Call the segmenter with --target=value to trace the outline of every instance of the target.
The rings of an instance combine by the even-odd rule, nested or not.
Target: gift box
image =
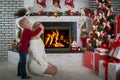
[[[114,58],[120,59],[120,46],[118,47],[117,47],[113,55]]]
[[[107,55],[99,55],[102,53],[95,53],[94,51],[93,56],[93,64],[92,62],[93,66],[93,70],[97,72],[99,72],[99,61],[101,60],[105,60],[107,57]]]
[[[100,55],[100,53],[96,53],[91,51],[86,51],[83,56],[83,62],[84,60],[83,64],[84,66],[97,72],[99,71],[99,61],[101,60],[105,60],[107,56],[105,55]]]
[[[99,77],[100,77],[104,80],[105,80],[105,68],[103,64],[104,62],[104,60],[100,60],[99,63],[99,74],[98,72]]]
[[[92,60],[91,62],[92,58],[92,53],[94,52],[90,51],[85,51],[83,55],[83,64],[86,68],[93,69]]]
[[[120,74],[120,64],[118,63],[109,63],[108,66],[108,80],[120,80],[120,76],[119,78]]]
[[[109,51],[109,49],[101,48],[97,48],[96,47],[95,52],[104,53],[108,53]]]
[[[110,43],[110,51],[109,51],[109,56],[116,58],[116,59],[120,59],[120,51],[119,50],[120,49],[120,37],[116,40],[114,42]],[[119,35],[120,36],[120,35]]]
[[[119,16],[116,16],[115,20],[116,18],[116,24],[114,26],[114,34],[120,33],[120,14]]]
[[[100,55],[108,55],[109,49],[101,48],[96,48],[94,52],[99,54]]]

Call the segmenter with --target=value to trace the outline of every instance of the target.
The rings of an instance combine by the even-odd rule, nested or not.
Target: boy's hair
[[[36,30],[37,29],[40,24],[41,26],[41,23],[39,22],[35,22],[32,27],[32,30]]]
[[[27,20],[27,18],[23,18],[19,20],[19,24],[21,28],[22,26],[23,28],[24,20]]]

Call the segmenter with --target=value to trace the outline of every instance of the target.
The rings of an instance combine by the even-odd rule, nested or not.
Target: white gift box
[[[99,63],[99,74],[98,72],[99,77],[100,77],[104,80],[105,80],[105,67],[103,65],[104,60],[100,60]]]
[[[117,47],[113,55],[114,58],[120,59],[120,46],[118,47]]]
[[[117,78],[120,76],[119,72],[120,74],[120,64],[118,63],[109,63],[108,66],[108,80],[116,80],[120,80],[120,79]],[[119,75],[119,76],[116,76],[118,75]]]
[[[112,48],[109,53],[108,55],[112,57],[112,53],[113,54],[115,49],[113,48]]]
[[[105,53],[109,52],[109,49],[101,48],[96,48],[95,51],[101,53]]]

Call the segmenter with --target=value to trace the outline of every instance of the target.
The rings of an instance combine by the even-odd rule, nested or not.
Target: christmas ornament
[[[80,11],[81,16],[85,16],[85,13],[84,8],[79,8],[79,13]]]
[[[61,12],[62,16],[64,16],[68,14],[65,12]]]
[[[57,17],[58,16],[58,12],[54,12],[54,16]]]
[[[12,46],[12,50],[15,51],[19,50],[18,49],[18,43],[16,39],[14,39]]]
[[[78,47],[78,51],[82,50],[80,49],[82,48]]]
[[[71,16],[75,15],[74,14],[74,12],[70,11],[69,14]]]
[[[21,34],[22,30],[19,26],[18,28],[17,37],[19,40],[21,38]]]
[[[77,52],[77,42],[75,37],[74,37],[72,42],[71,45],[71,51],[73,52]]]
[[[81,28],[81,32],[80,36],[82,43],[82,47],[86,47],[86,42],[88,34],[86,28],[86,21]]]
[[[73,8],[74,8],[74,6],[73,1],[75,0],[65,0],[65,5],[70,7]]]
[[[24,16],[30,16],[30,15],[32,11],[32,7],[29,7],[25,10],[27,11]]]
[[[56,8],[60,8],[61,10],[60,1],[61,0],[53,0],[53,7]]]
[[[92,14],[91,13],[87,13],[87,16],[91,17]]]
[[[120,23],[120,15],[118,16],[116,16],[116,22],[119,23]]]
[[[103,21],[103,29],[105,29],[106,25],[105,21],[104,23]]]
[[[41,5],[43,8],[46,8],[46,0],[37,0],[37,4]]]
[[[108,0],[109,5],[111,2],[111,0]]]
[[[107,22],[108,31],[109,30],[111,29],[110,22]]]

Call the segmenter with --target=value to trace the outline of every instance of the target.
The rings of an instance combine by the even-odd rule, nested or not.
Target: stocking
[[[53,6],[56,8],[61,8],[60,4],[60,0],[53,0]]]
[[[43,8],[46,8],[46,0],[37,0],[37,4],[41,5]]]
[[[67,5],[71,7],[72,8],[74,8],[73,0],[65,0],[65,5]]]

